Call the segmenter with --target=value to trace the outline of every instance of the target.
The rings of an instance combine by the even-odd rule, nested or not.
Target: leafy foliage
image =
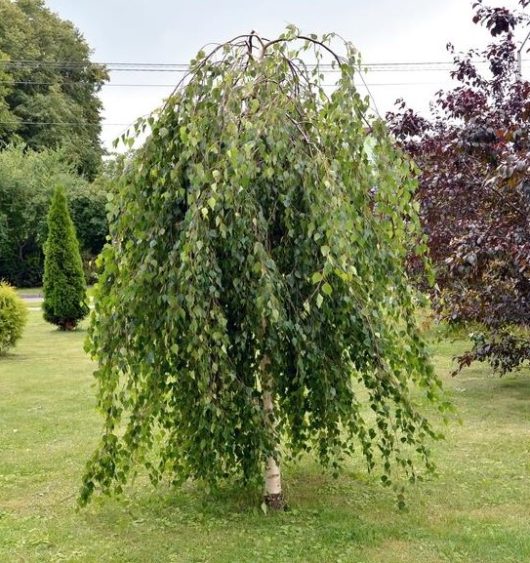
[[[102,150],[99,140],[101,102],[96,94],[108,76],[104,67],[89,63],[90,48],[78,30],[70,22],[62,20],[46,8],[43,0],[0,0],[0,109],[0,147],[22,141],[34,150],[61,148],[78,171],[89,179],[94,179],[100,167]]]
[[[23,331],[27,321],[27,310],[25,305],[22,300],[18,296],[13,288],[4,282],[0,282],[0,355],[4,354],[11,348],[15,346],[17,341],[21,338]]]
[[[42,285],[44,257],[42,248],[47,236],[46,217],[54,186],[62,184],[68,195],[72,217],[78,233],[83,256],[87,269],[103,246],[108,232],[105,209],[110,173],[105,170],[92,184],[81,178],[67,165],[62,152],[43,150],[38,152],[27,150],[21,145],[0,151],[0,277],[19,287]]]
[[[334,36],[304,37],[293,28],[270,43],[254,34],[239,37],[206,56],[201,51],[191,63],[192,71],[157,115],[137,124],[138,133],[150,124],[152,133],[115,188],[110,215],[111,244],[104,249],[87,350],[98,359],[98,403],[106,421],[102,440],[85,473],[80,501],[86,503],[97,486],[107,493],[121,490],[130,473],[143,463],[155,483],[165,474],[175,484],[189,477],[212,484],[233,476],[252,483],[260,482],[266,458],[291,459],[306,451],[314,451],[322,463],[336,472],[345,456],[360,450],[370,469],[380,462],[383,482],[390,485],[395,465],[414,479],[417,458],[431,468],[428,440],[437,436],[412,396],[415,385],[443,410],[439,381],[434,375],[415,325],[415,299],[403,269],[406,252],[404,241],[418,233],[419,223],[412,196],[415,188],[409,161],[394,147],[382,123],[376,121],[368,134],[368,101],[359,96],[353,82],[360,58],[348,43],[345,58],[338,58],[329,46]],[[332,95],[326,94],[320,63],[326,55],[340,67],[341,77]],[[261,405],[264,393],[273,393],[273,425]],[[302,61],[313,53],[317,65],[309,68]],[[373,142],[370,159],[364,147],[369,138]]]
[[[44,283],[43,287],[44,295],[43,307],[45,320],[58,326],[63,330],[71,330],[87,315],[89,310],[86,300],[86,285],[79,248],[74,226],[70,216],[63,187],[57,187],[54,193],[48,216],[48,236],[45,247]]]
[[[399,112],[387,115],[390,125],[405,149],[415,159],[421,170],[418,197],[424,229],[428,236],[431,257],[436,265],[437,278],[441,291],[435,302],[443,318],[453,323],[478,322],[484,330],[473,335],[474,348],[460,358],[460,368],[476,360],[487,360],[502,373],[511,370],[530,358],[527,331],[530,320],[530,187],[528,180],[530,161],[528,120],[530,116],[530,83],[518,76],[516,30],[520,25],[526,30],[529,20],[527,14],[513,12],[504,8],[490,8],[476,1],[474,21],[485,26],[495,39],[484,49],[455,55],[452,77],[460,84],[451,91],[438,93],[433,105],[434,119],[426,120],[399,101]],[[487,71],[481,71],[480,60],[487,61]],[[529,2],[521,1],[521,7],[525,8]]]

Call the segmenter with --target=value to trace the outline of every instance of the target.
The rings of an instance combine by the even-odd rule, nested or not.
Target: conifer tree
[[[53,195],[48,216],[48,237],[45,245],[44,288],[44,320],[56,325],[62,330],[73,330],[79,322],[87,315],[89,310],[86,299],[86,285],[76,232],[68,208],[66,198],[63,187],[58,187]]]

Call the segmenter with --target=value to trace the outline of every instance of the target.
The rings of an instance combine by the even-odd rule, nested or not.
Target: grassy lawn
[[[43,293],[42,287],[36,287],[32,288],[21,288],[17,289],[17,291],[18,295],[24,298],[27,297],[42,297]]]
[[[32,297],[43,297],[43,287],[35,287],[33,288],[21,288],[17,289],[17,293],[23,298]],[[93,286],[89,286],[87,289],[87,294],[90,299],[93,295]]]
[[[397,511],[394,494],[365,473],[360,460],[354,460],[338,481],[322,474],[310,460],[285,472],[290,511],[266,517],[241,495],[234,492],[208,497],[190,485],[182,490],[156,489],[138,480],[121,500],[97,498],[88,508],[76,513],[75,500],[84,463],[93,450],[100,430],[100,421],[94,411],[93,366],[81,350],[85,333],[62,334],[43,322],[39,312],[32,312],[25,337],[14,353],[0,361],[0,561],[13,562],[83,561],[104,562],[384,562],[530,562],[530,378],[527,373],[503,378],[492,377],[485,366],[476,366],[454,379],[449,376],[452,356],[463,348],[461,343],[434,344],[436,367],[447,384],[463,423],[448,427],[446,441],[435,446],[440,476],[409,490],[407,511]]]

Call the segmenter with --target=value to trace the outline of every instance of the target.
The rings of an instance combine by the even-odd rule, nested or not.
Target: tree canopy
[[[458,55],[450,44],[449,49],[454,55],[455,68],[451,75],[458,84],[452,91],[439,91],[433,104],[434,117],[426,120],[400,101],[398,112],[387,115],[390,126],[405,149],[415,160],[421,170],[418,197],[424,230],[428,235],[430,254],[435,264],[440,294],[435,295],[435,304],[442,317],[452,323],[472,322],[480,324],[473,334],[474,348],[460,358],[460,367],[476,360],[487,360],[501,372],[509,371],[530,359],[529,327],[530,321],[530,185],[527,177],[530,166],[530,142],[528,124],[530,113],[530,83],[519,76],[517,31],[528,32],[529,17],[525,11],[512,11],[505,8],[490,8],[476,1],[474,21],[487,29],[493,41],[485,48]],[[529,0],[520,0],[519,5],[526,9]]]
[[[354,85],[360,55],[347,43],[342,58],[329,48],[334,36],[303,36],[293,27],[276,40],[268,41],[253,34],[241,36],[207,54],[200,52],[191,63],[191,71],[157,115],[137,124],[136,133],[151,125],[152,134],[127,167],[111,198],[109,246],[104,247],[87,350],[97,358],[98,405],[105,417],[103,440],[86,468],[80,500],[85,504],[97,487],[106,492],[119,491],[141,464],[156,483],[165,476],[175,484],[189,477],[212,484],[234,476],[246,482],[263,482],[263,469],[311,450],[325,466],[338,470],[345,456],[359,450],[370,468],[379,465],[384,483],[391,484],[396,467],[414,479],[418,460],[430,468],[429,439],[438,437],[416,401],[417,390],[444,410],[438,378],[434,374],[415,322],[415,295],[404,271],[406,240],[418,240],[419,227],[410,162],[395,148],[382,122],[369,119],[368,101],[360,96]],[[332,93],[324,85],[323,60],[339,68],[341,77]],[[366,154],[367,139],[371,139],[371,155]],[[314,56],[316,65],[303,63]]]
[[[46,8],[43,0],[0,0],[0,147],[22,141],[34,150],[62,148],[81,173],[91,180],[95,177],[101,162],[102,149],[99,142],[101,102],[96,94],[108,76],[104,67],[90,63],[90,47],[78,30],[70,22],[62,20]]]

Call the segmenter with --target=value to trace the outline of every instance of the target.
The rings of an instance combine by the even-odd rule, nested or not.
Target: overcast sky
[[[366,63],[450,61],[445,46],[450,41],[459,49],[482,45],[488,40],[488,34],[472,23],[471,0],[256,0],[46,0],[47,5],[62,17],[73,21],[94,50],[93,61],[101,62],[186,63],[204,45],[211,42],[220,42],[238,34],[255,30],[268,38],[280,34],[287,24],[293,23],[307,33],[336,32],[355,44]],[[178,78],[178,74],[154,72],[113,72],[110,84],[100,93],[105,107],[102,138],[106,146],[139,116],[147,113],[159,106]],[[435,90],[451,84],[447,71],[404,72],[372,72],[366,78],[381,114],[391,108],[396,98],[403,97],[413,106],[425,109]],[[515,0],[490,0],[492,4],[513,5]],[[122,84],[154,84],[158,86],[131,87]]]

